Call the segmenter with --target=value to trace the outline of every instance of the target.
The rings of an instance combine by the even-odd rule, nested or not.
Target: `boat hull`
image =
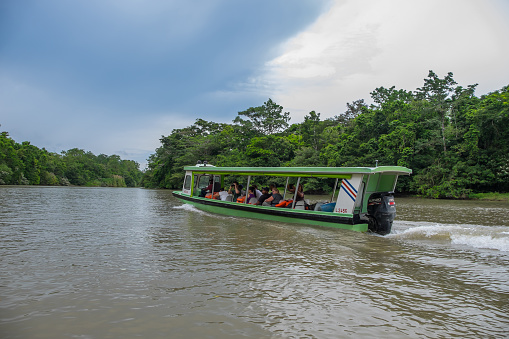
[[[368,230],[368,223],[354,223],[353,215],[303,210],[296,210],[285,208],[280,208],[251,205],[190,196],[181,193],[176,191],[172,194],[180,200],[208,212],[237,217],[253,218],[274,221],[296,223],[346,229],[355,231],[364,232]]]

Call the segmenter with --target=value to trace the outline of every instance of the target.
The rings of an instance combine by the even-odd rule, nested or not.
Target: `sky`
[[[231,123],[240,111],[261,105],[270,98],[291,114],[291,123],[301,122],[310,111],[318,111],[323,119],[344,113],[348,102],[363,99],[370,104],[370,92],[381,86],[409,90],[420,88],[431,69],[441,77],[452,71],[458,84],[465,87],[477,83],[476,95],[480,96],[509,85],[509,0],[195,0],[185,1],[163,0],[1,0],[0,8],[0,131],[7,131],[16,142],[27,141],[56,153],[76,147],[97,154],[118,155],[123,159],[136,160],[144,169],[148,158],[160,144],[159,138],[170,134],[173,129],[189,126],[199,118],[209,121]]]

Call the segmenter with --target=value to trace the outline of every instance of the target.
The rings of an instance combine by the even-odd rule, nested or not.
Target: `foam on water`
[[[492,249],[507,252],[509,252],[509,237],[497,237],[486,235],[487,236],[463,235],[456,235],[452,236],[451,243],[456,244],[467,245],[476,248]]]
[[[188,204],[181,204],[183,205],[173,206],[173,209],[179,209],[188,211],[199,212],[204,212],[200,210],[192,205]]]
[[[236,220],[238,218],[229,216],[214,213],[210,213],[202,210],[192,205],[185,203],[184,204],[172,207],[173,209],[182,210],[189,212],[196,213],[201,215],[205,215],[209,217],[215,218]]]
[[[431,240],[440,242],[444,241],[454,245],[462,245],[473,248],[498,250],[499,251],[509,252],[509,232],[507,227],[501,226],[463,225],[431,224],[413,222],[402,222],[393,229],[393,233],[386,236],[390,238],[414,240]]]
[[[213,216],[214,214],[209,213],[202,210],[192,205],[185,203],[183,204],[178,206],[174,206],[172,207],[173,209],[182,210],[196,214],[202,215]]]

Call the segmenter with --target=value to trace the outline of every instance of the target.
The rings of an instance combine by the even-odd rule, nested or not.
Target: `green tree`
[[[437,113],[440,123],[442,142],[444,154],[447,150],[447,146],[445,129],[448,122],[448,114],[450,111],[452,102],[451,97],[455,92],[455,88],[456,82],[453,78],[453,74],[451,71],[441,80],[434,72],[430,70],[427,79],[424,79],[424,85],[416,90],[415,95],[417,99],[426,100],[430,103],[429,108]]]
[[[290,119],[290,112],[283,112],[283,107],[277,104],[269,98],[262,106],[256,107],[252,107],[244,111],[238,113],[238,115],[233,122],[243,127],[243,131],[248,133],[254,136],[258,135],[273,134],[282,132],[288,127]]]

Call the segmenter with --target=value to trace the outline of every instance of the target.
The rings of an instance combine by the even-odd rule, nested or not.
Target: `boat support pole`
[[[249,195],[248,194],[250,182],[251,177],[249,174],[247,181],[246,193],[245,198],[245,204],[248,204],[249,203],[248,198]]]
[[[338,178],[337,177],[335,181],[333,193],[331,198],[330,202],[331,204],[334,199],[335,194],[338,182]]]
[[[289,177],[287,177],[285,188],[283,196],[283,200],[285,200],[285,196],[286,194],[289,181]]]
[[[296,200],[299,188],[300,181],[301,177],[298,177],[297,184],[296,183],[294,198],[292,204],[292,209],[294,209],[295,208]]]

